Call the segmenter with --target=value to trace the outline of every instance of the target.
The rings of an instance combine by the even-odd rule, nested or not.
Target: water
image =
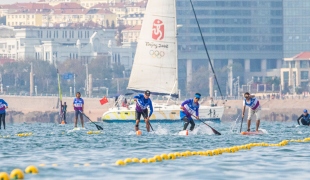
[[[302,139],[310,136],[308,127],[296,127],[291,123],[273,123],[262,121],[261,126],[269,134],[253,136],[242,136],[230,131],[231,123],[209,124],[223,134],[220,136],[212,135],[211,130],[201,123],[197,123],[194,133],[186,137],[177,135],[183,123],[151,123],[155,131],[149,134],[145,133],[145,124],[141,123],[140,128],[143,132],[143,136],[135,136],[134,123],[99,123],[104,129],[104,133],[88,135],[87,131],[96,130],[94,125],[86,123],[86,131],[70,131],[74,128],[72,124],[63,126],[39,123],[33,124],[9,124],[6,131],[0,130],[1,136],[11,135],[9,138],[0,138],[0,170],[9,173],[15,168],[25,169],[29,165],[36,165],[40,171],[38,175],[26,175],[26,179],[134,179],[172,179],[252,179],[308,179],[310,174],[309,170],[310,152],[309,154],[310,143],[291,143],[283,147],[254,147],[250,150],[242,150],[235,153],[227,153],[217,156],[194,156],[149,164],[132,164],[122,167],[113,165],[119,159],[124,159],[129,157],[148,158],[158,154],[174,152],[207,150],[256,142],[277,143],[285,139]],[[33,136],[19,137],[14,134],[32,132]],[[38,166],[45,163],[43,167]],[[254,128],[254,121],[251,126]]]

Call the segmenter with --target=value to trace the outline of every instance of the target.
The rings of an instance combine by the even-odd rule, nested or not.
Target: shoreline
[[[18,96],[2,95],[2,98],[7,102],[9,107],[7,110],[7,119],[11,122],[57,122],[58,112],[57,104],[58,98],[57,96]],[[306,97],[296,97],[298,98],[278,99],[261,99],[260,101],[262,108],[261,119],[271,121],[295,121],[302,112],[303,109],[307,109],[310,98]],[[99,101],[102,98],[83,98],[85,103],[85,108],[84,113],[93,121],[98,121],[101,117],[103,113],[113,106],[114,102],[114,98],[108,98],[109,102],[107,104],[101,105]],[[234,121],[241,112],[242,104],[242,100],[228,100],[225,104],[225,112],[221,121]],[[74,97],[63,97],[63,102],[67,102],[68,107],[67,110],[67,118],[68,122],[73,122],[73,108],[72,104]],[[200,105],[209,105],[208,101],[203,101]],[[223,101],[218,99],[217,103],[220,107]]]

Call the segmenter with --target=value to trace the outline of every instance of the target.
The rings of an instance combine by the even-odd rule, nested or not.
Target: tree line
[[[108,87],[110,94],[124,93],[128,83],[128,79],[124,78],[124,73],[128,76],[129,72],[125,72],[125,69],[123,65],[111,64],[107,57],[99,57],[87,62],[75,59],[59,62],[55,65],[45,61],[31,60],[8,62],[0,66],[0,83],[2,84],[4,93],[8,94],[29,95],[30,87],[30,79],[31,63],[33,67],[34,81],[34,86],[36,86],[38,95],[43,94],[43,95],[50,94],[58,94],[58,89],[57,68],[60,75],[61,83],[61,88],[64,95],[69,95],[71,86],[73,92],[74,84],[74,78],[67,79],[63,78],[63,75],[68,73],[75,74],[75,89],[83,94],[85,93],[86,71],[86,62],[88,65],[88,70],[89,74],[92,74],[93,84],[94,90],[93,95],[102,96],[106,91],[102,88],[98,87]],[[119,85],[119,92],[117,92],[117,80]]]

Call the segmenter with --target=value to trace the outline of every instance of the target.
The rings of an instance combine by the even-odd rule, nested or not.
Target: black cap
[[[151,92],[148,90],[146,90],[145,93],[145,95],[150,96]]]

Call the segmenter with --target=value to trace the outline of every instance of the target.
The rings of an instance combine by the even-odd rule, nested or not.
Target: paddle
[[[152,130],[153,132],[154,130],[150,122],[150,119],[148,122]],[[145,114],[142,110],[142,112],[145,117]],[[147,117],[147,116],[146,115],[146,117]]]
[[[244,117],[242,117],[240,129],[240,134],[242,130],[242,126]]]
[[[199,119],[197,119],[206,125],[210,128],[212,129],[210,130],[212,130],[214,134],[219,135],[221,135],[221,133],[220,133],[209,125],[207,124],[203,121]]]
[[[96,128],[99,130],[103,130],[103,128],[92,121],[91,120],[88,116],[86,116],[81,110],[80,113],[84,115],[89,121],[96,125]]]

